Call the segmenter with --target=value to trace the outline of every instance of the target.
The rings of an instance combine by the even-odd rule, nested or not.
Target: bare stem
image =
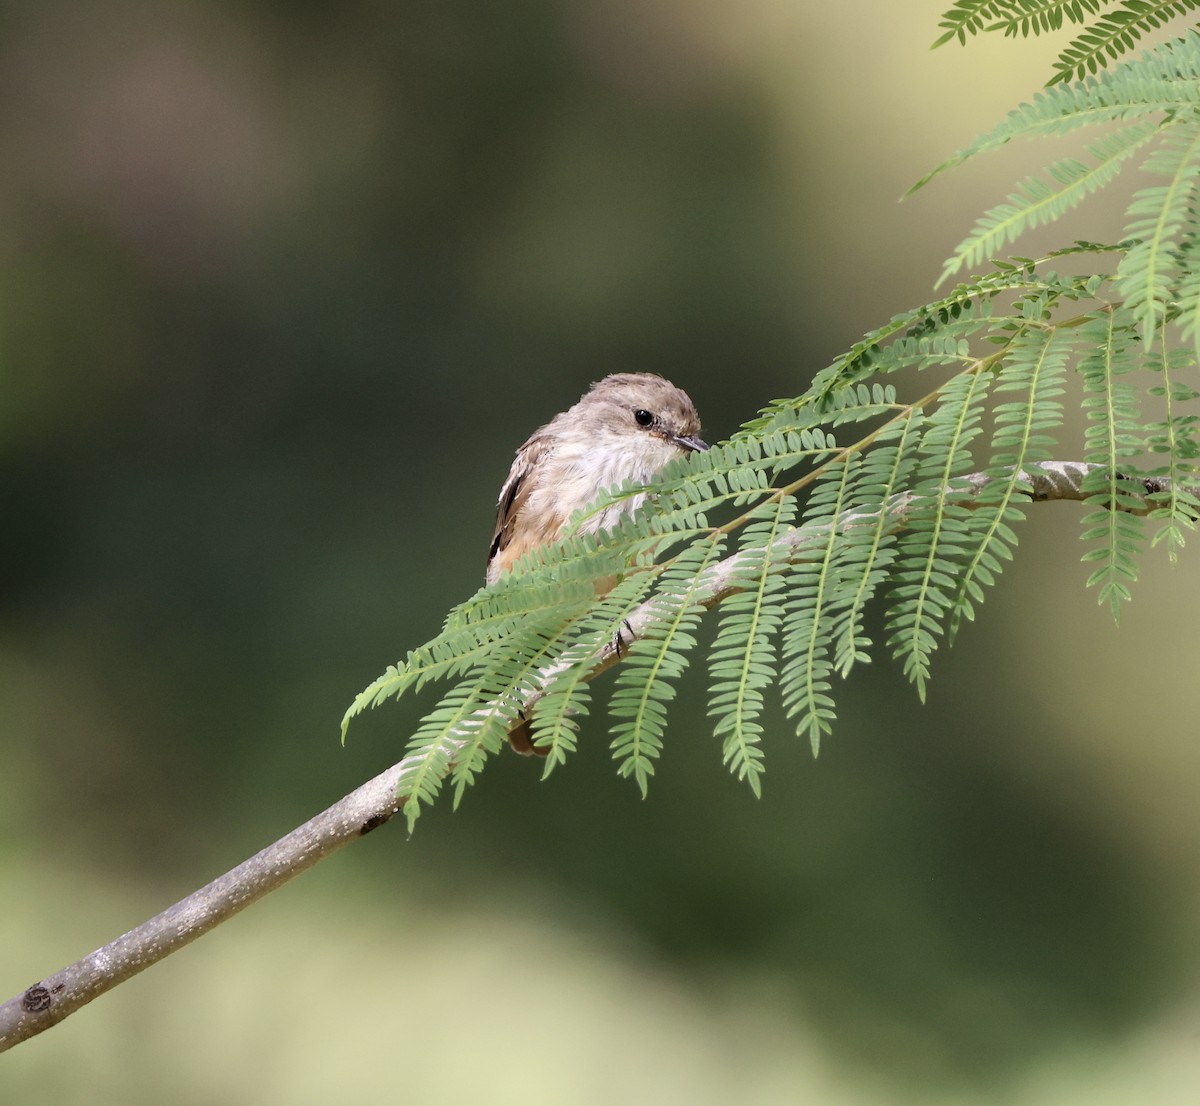
[[[93,999],[199,937],[341,847],[388,821],[398,810],[397,781],[404,766],[403,761],[364,784],[315,817],[223,875],[122,936],[36,984],[0,1006],[0,1052],[51,1027]]]

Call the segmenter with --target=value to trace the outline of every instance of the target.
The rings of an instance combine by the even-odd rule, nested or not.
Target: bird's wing
[[[506,480],[500,491],[495,527],[488,555],[487,578],[489,584],[514,561],[537,543],[528,540],[513,542],[518,532],[518,519],[530,495],[537,485],[537,470],[539,461],[546,455],[550,448],[548,441],[540,435],[534,435],[518,450]]]

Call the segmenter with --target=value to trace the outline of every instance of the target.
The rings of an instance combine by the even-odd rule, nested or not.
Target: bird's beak
[[[703,452],[709,450],[709,445],[697,436],[691,435],[672,435],[672,441],[685,449],[690,451]]]

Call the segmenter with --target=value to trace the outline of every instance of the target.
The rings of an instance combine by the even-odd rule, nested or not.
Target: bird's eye
[[[649,427],[654,423],[655,419],[654,415],[650,412],[644,409],[638,409],[634,411],[634,417],[637,423],[643,427]]]

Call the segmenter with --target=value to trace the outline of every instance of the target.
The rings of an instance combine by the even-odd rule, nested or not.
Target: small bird
[[[594,501],[601,491],[629,481],[651,483],[669,461],[689,451],[705,451],[710,447],[699,437],[700,421],[689,395],[660,376],[646,373],[617,373],[596,382],[576,404],[539,429],[519,449],[499,496],[496,522],[487,562],[487,583],[495,582],[519,557],[566,536],[570,515]],[[579,529],[584,534],[610,529],[622,515],[635,511],[645,500],[644,493],[610,506],[587,519]],[[546,754],[534,746],[527,721],[510,732],[510,743],[516,752]]]

